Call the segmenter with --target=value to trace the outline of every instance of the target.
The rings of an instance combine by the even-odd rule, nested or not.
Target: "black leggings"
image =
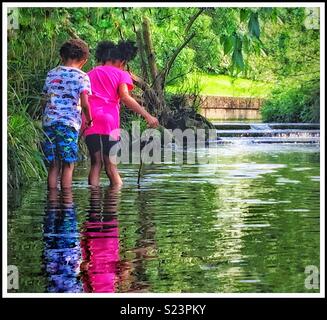
[[[120,140],[112,140],[112,138],[108,135],[93,134],[91,135],[86,136],[85,141],[86,144],[91,157],[97,152],[101,150],[103,155],[109,156],[110,151],[115,145],[119,143]]]

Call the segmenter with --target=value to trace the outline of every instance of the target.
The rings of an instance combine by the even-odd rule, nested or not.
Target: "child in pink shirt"
[[[147,122],[149,126],[154,128],[159,125],[158,119],[152,116],[129,95],[129,91],[133,89],[133,82],[129,73],[125,71],[126,64],[136,56],[137,48],[133,41],[120,41],[117,46],[113,42],[103,41],[97,45],[95,56],[100,65],[88,72],[91,84],[92,94],[89,98],[93,123],[92,127],[84,129],[85,140],[90,154],[91,162],[91,166],[89,176],[89,185],[98,186],[103,161],[105,169],[112,186],[118,186],[122,185],[122,181],[118,171],[114,159],[109,154],[112,147],[119,142],[120,136],[120,101],[135,112],[143,116]]]

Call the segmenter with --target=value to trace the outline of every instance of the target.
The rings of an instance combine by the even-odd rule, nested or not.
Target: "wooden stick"
[[[141,149],[140,152],[140,165],[138,171],[138,175],[137,184],[140,188],[141,173],[142,173],[143,166],[142,151],[144,147],[148,144],[149,140],[148,140]],[[167,131],[172,138],[173,136],[167,129],[161,125],[160,126],[159,124],[158,129],[161,129],[164,133],[164,130],[167,130]]]

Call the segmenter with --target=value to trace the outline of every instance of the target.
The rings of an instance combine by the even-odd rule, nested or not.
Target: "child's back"
[[[62,188],[70,188],[71,186],[74,164],[78,159],[78,136],[82,121],[81,116],[81,110],[84,112],[88,126],[92,125],[92,120],[89,110],[88,95],[91,94],[91,87],[89,78],[86,73],[80,70],[87,61],[89,54],[89,50],[87,44],[83,41],[79,39],[73,39],[64,43],[60,49],[60,54],[63,65],[55,68],[49,71],[45,83],[43,90],[46,100],[43,116],[43,129],[45,134],[45,138],[43,144],[43,151],[49,167],[48,174],[48,187],[51,189],[57,187],[58,178],[61,170],[61,184]]]
[[[43,91],[48,97],[43,116],[43,126],[45,127],[53,125],[57,123],[72,127],[79,131],[81,124],[81,117],[80,94],[84,92],[90,92],[90,83],[87,74],[80,70],[73,67],[59,66],[48,72],[48,73]]]

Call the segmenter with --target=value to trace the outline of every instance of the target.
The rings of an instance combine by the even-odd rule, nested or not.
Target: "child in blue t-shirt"
[[[91,93],[90,81],[88,75],[81,70],[89,56],[89,52],[88,45],[83,41],[79,39],[73,39],[64,43],[60,49],[60,54],[62,61],[61,65],[49,71],[46,78],[43,90],[45,105],[43,116],[43,129],[46,136],[43,143],[43,149],[46,159],[49,164],[48,177],[48,189],[57,188],[58,179],[61,169],[61,188],[67,188],[71,187],[74,164],[77,160],[78,146],[78,136],[82,121],[81,116],[81,110],[85,114],[87,126],[92,126],[88,97]]]

